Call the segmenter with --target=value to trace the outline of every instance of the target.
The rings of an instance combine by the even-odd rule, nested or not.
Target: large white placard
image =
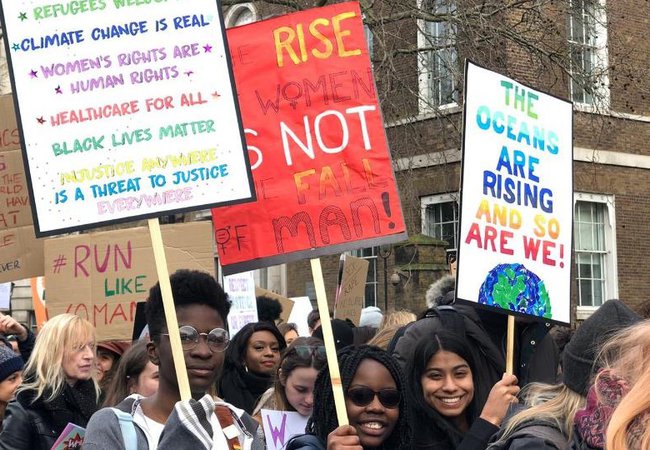
[[[43,236],[117,222],[246,201],[254,196],[252,181],[234,87],[219,0],[178,0],[156,1],[122,0],[87,0],[57,3],[40,0],[2,0],[2,19],[31,190],[37,234]]]
[[[519,83],[502,75],[468,63],[466,70],[465,128],[464,134],[461,215],[458,265],[457,298],[542,319],[564,323],[570,323],[571,256],[573,217],[573,195],[572,104]]]

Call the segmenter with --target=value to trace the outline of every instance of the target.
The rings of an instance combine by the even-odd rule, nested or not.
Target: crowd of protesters
[[[310,336],[300,336],[297,325],[280,321],[281,304],[269,298],[258,298],[259,322],[247,324],[231,338],[227,325],[230,303],[227,294],[210,274],[182,269],[169,277],[192,399],[182,401],[159,284],[151,288],[144,308],[150,337],[137,342],[97,342],[94,326],[83,318],[66,313],[51,318],[40,328],[37,336],[7,314],[0,317],[0,449],[49,450],[70,423],[85,429],[83,448],[90,450],[209,449],[266,450],[261,410],[293,411],[308,422],[303,434],[294,436],[284,447],[288,450],[428,449],[433,450],[566,449],[649,450],[650,446],[650,323],[617,299],[606,302],[574,331],[535,321],[517,320],[514,374],[505,374],[505,328],[503,315],[454,303],[454,280],[447,277],[432,285],[422,302],[424,311],[419,316],[407,311],[383,312],[377,307],[364,308],[357,326],[349,320],[330,319],[336,348],[342,387],[348,424],[339,426],[319,313],[315,310],[306,318]]]

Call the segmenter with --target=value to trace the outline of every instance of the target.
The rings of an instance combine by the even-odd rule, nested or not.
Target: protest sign
[[[457,298],[481,305],[541,319],[566,324],[570,322],[570,304],[573,197],[572,104],[475,65],[469,62],[466,67],[465,107],[460,234],[457,274]]]
[[[64,7],[25,0],[0,0],[2,4],[2,25],[13,84],[35,220],[36,233],[39,237],[99,226],[249,200],[254,197],[252,181],[230,68],[220,2],[212,0],[195,0],[191,2],[92,2],[84,7]]]
[[[338,285],[334,316],[339,319],[350,319],[355,325],[359,325],[361,311],[365,305],[364,303],[366,283],[369,265],[369,260],[358,258],[345,254],[341,258],[343,266]]]
[[[51,448],[51,450],[70,450],[81,449],[82,447],[85,435],[85,429],[73,423],[68,423],[59,437]]]
[[[43,242],[37,239],[34,233],[32,216],[26,178],[20,147],[20,143],[13,106],[13,101],[10,95],[0,96],[0,256],[0,282],[11,281],[42,275],[44,271],[43,262]]]
[[[281,411],[262,409],[261,413],[267,450],[279,450],[284,449],[286,444],[293,436],[305,433],[308,417],[304,416],[294,411]]]
[[[35,239],[33,226],[30,225],[26,226],[0,230],[0,282],[18,280],[27,278],[44,273],[43,250],[43,239]]]
[[[294,302],[290,299],[286,297],[280,295],[266,289],[261,288],[256,286],[256,296],[265,296],[279,301],[282,307],[282,311],[280,317],[281,323],[288,322],[291,314],[294,307]]]
[[[5,151],[14,150],[20,150],[20,136],[17,124],[13,101],[13,97],[10,95],[2,95],[0,98],[0,154]],[[1,156],[0,157],[0,162],[2,161]]]
[[[47,306],[49,318],[65,312],[76,314],[88,319],[96,327],[98,340],[131,340],[137,303],[146,299],[149,290],[158,280],[149,233],[146,227],[92,233],[45,240],[45,259],[51,266],[46,270],[47,286]],[[207,221],[162,226],[169,273],[182,268],[200,270],[214,274],[213,238],[211,225]]]
[[[258,321],[258,317],[254,277],[252,272],[246,272],[238,274],[224,277],[224,289],[228,294],[231,304],[231,308],[228,317],[228,325],[231,338],[246,324]]]
[[[228,38],[258,200],[251,204],[213,209],[213,218],[220,261],[226,274],[302,259],[337,253],[348,249],[373,246],[405,240],[406,232],[374,82],[359,5],[355,2],[347,2],[278,17],[228,30]]]

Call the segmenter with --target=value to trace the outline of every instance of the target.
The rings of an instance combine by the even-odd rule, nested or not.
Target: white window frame
[[[437,99],[429,98],[429,87],[430,83],[425,64],[426,57],[424,52],[417,52],[418,76],[418,85],[419,95],[418,100],[419,114],[423,115],[436,112],[441,113],[450,113],[458,111],[459,104],[457,100],[447,103],[438,103]],[[418,49],[429,47],[431,43],[427,41],[426,32],[426,21],[422,19],[417,19],[417,41]],[[450,70],[452,86],[452,92],[457,88],[453,73],[453,68]],[[455,36],[454,41],[449,47],[455,48],[456,59],[458,59],[458,51],[456,47]],[[422,8],[426,0],[417,0],[418,8]],[[459,64],[457,60],[455,64]]]
[[[604,235],[605,249],[603,261],[604,286],[603,293],[603,302],[612,298],[618,298],[618,279],[617,256],[616,231],[615,204],[615,197],[612,195],[585,193],[580,193],[576,192],[574,195],[574,212],[578,202],[600,203],[605,205],[606,209],[604,216]],[[576,319],[583,320],[589,317],[600,306],[583,306],[578,304],[576,310]],[[576,284],[578,303],[580,302],[580,296],[577,267],[577,254],[576,255]],[[575,235],[577,229],[574,225],[574,253],[577,253],[575,249],[577,242]]]
[[[421,212],[421,229],[422,233],[431,236],[428,232],[427,227],[427,216],[426,212],[427,206],[431,205],[454,202],[456,203],[457,212],[454,222],[455,220],[456,225],[454,233],[454,238],[456,242],[448,242],[449,246],[448,250],[452,250],[457,251],[458,243],[458,229],[460,217],[460,210],[459,193],[445,193],[443,194],[439,194],[424,196],[420,198]],[[433,237],[437,238],[439,237],[433,236]]]
[[[237,4],[230,7],[225,14],[224,21],[226,28],[230,28],[236,26],[236,21],[238,17],[242,14],[243,10],[247,10],[252,13],[253,18],[252,22],[258,21],[259,17],[257,9],[253,3],[244,3],[240,4]]]
[[[588,112],[594,112],[595,110],[608,111],[610,106],[610,95],[608,71],[608,49],[607,45],[608,37],[606,10],[606,4],[605,0],[578,0],[584,3],[593,2],[595,10],[593,14],[593,40],[590,46],[593,52],[591,62],[595,78],[592,102],[578,102],[574,100],[573,83],[573,78],[569,79],[569,95],[573,102],[577,110]],[[567,20],[568,22],[567,41],[570,48],[572,44],[571,37],[571,30],[573,26],[572,5],[575,0],[570,0]],[[573,71],[571,57],[569,53],[569,67],[573,76]],[[584,45],[575,41],[574,45]]]
[[[364,307],[371,306],[377,306],[378,302],[378,275],[379,265],[378,263],[380,250],[379,245],[375,247],[370,247],[348,251],[348,254],[354,257],[368,260],[370,266],[368,270],[370,273],[371,267],[374,265],[374,279],[369,281],[367,277],[366,279],[364,287]],[[374,304],[369,304],[365,294],[368,286],[371,286],[374,292]],[[367,250],[371,250],[371,255],[364,255],[361,253]]]

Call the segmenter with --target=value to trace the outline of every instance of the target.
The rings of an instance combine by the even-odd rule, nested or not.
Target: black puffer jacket
[[[68,423],[73,423],[85,428],[91,416],[98,409],[97,400],[93,381],[80,381],[73,387],[65,385],[62,393],[51,402],[45,402],[46,395],[34,400],[35,391],[23,391],[18,394],[17,399],[8,405],[2,431],[0,435],[0,450],[50,450],[53,445]]]

